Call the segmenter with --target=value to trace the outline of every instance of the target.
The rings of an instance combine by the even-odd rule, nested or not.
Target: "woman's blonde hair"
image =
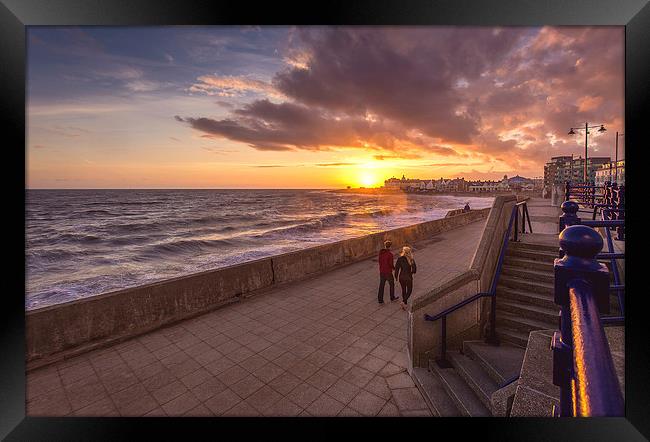
[[[412,264],[414,260],[412,250],[409,246],[403,246],[402,250],[400,254],[401,256],[405,256],[410,264]]]

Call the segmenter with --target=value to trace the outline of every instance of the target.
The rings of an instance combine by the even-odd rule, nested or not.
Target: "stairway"
[[[554,277],[553,262],[558,256],[558,246],[521,242],[510,242],[507,248],[501,275],[497,287],[497,334],[501,340],[523,348],[527,345],[529,332],[536,330],[557,328],[559,319],[559,307],[554,302]]]
[[[554,259],[558,257],[557,235],[533,234],[525,236],[522,242],[509,242],[496,291],[497,295],[497,334],[501,343],[497,346],[487,344],[482,341],[465,341],[459,351],[447,351],[447,359],[451,366],[447,368],[430,359],[428,368],[413,368],[413,377],[433,413],[439,416],[492,416],[496,406],[492,395],[514,377],[519,376],[530,332],[538,330],[558,329],[560,307],[554,303]],[[610,298],[612,308],[610,314],[615,315],[619,312],[617,297],[613,293]],[[509,413],[507,406],[501,408]]]
[[[413,376],[432,412],[439,416],[492,416],[492,394],[501,388],[512,378],[519,375],[525,351],[523,348],[506,343],[494,347],[481,341],[464,341],[461,351],[447,351],[447,359],[453,365],[449,368],[440,367],[434,360],[430,360],[428,368],[413,368]]]
[[[452,367],[443,368],[435,360],[430,360],[428,369],[414,368],[413,375],[431,409],[440,416],[493,416],[492,394],[505,386],[508,381],[519,375],[530,331],[557,328],[559,307],[554,303],[554,280],[553,261],[558,255],[558,245],[533,243],[509,242],[501,274],[497,287],[497,334],[501,342],[497,347],[480,341],[464,341],[460,351],[447,351],[447,358]]]

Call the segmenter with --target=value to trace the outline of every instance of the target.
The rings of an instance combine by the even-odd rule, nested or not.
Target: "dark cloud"
[[[569,127],[586,120],[623,127],[623,29],[614,27],[508,28],[349,27],[345,28],[299,28],[291,32],[286,53],[287,67],[277,72],[270,84],[286,98],[279,102],[258,100],[231,110],[227,118],[217,120],[204,117],[176,119],[208,135],[243,142],[258,150],[326,150],[336,148],[357,148],[372,151],[377,160],[425,157],[429,155],[467,158],[487,164],[498,161],[500,165],[538,171],[549,155],[576,152],[576,140],[566,136]],[[594,147],[605,139],[593,137]]]
[[[359,28],[345,29],[337,28],[322,31],[301,30],[302,41],[311,55],[310,69],[291,69],[277,74],[274,81],[275,87],[289,97],[308,105],[328,108],[354,115],[362,115],[371,112],[401,123],[408,128],[416,127],[429,136],[452,142],[466,143],[477,130],[477,121],[474,115],[456,113],[456,108],[462,104],[461,97],[453,87],[459,78],[473,79],[490,66],[518,40],[520,32],[509,30],[496,35],[488,28],[455,29],[399,28]]]
[[[230,118],[219,120],[207,118],[182,118],[178,120],[188,123],[195,129],[208,134],[246,143],[259,150],[291,150],[295,149],[314,150],[327,150],[333,147],[387,148],[394,144],[395,135],[391,133],[392,129],[379,123],[372,123],[361,117],[348,117],[340,118],[310,107],[288,102],[278,104],[265,100],[257,100],[233,112]]]

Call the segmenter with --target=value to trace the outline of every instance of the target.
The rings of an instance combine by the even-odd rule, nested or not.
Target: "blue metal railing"
[[[623,236],[625,221],[623,217],[619,219],[606,219],[606,209],[601,209],[601,220],[583,220],[577,216],[578,204],[574,201],[565,201],[561,207],[563,214],[559,220],[559,228],[561,233],[566,226],[577,225],[581,225],[591,227],[604,227],[604,232],[608,247],[608,251],[604,253],[600,253],[596,254],[595,259],[608,260],[613,273],[614,285],[609,289],[616,292],[621,315],[624,316],[624,286],[621,281],[616,260],[625,258],[625,254],[615,252],[610,229],[615,227],[621,238]],[[560,250],[560,258],[563,256]],[[625,209],[616,209],[620,211]]]
[[[615,183],[606,182],[601,186],[596,186],[593,182],[585,185],[572,185],[568,180],[565,184],[565,201],[574,201],[588,208],[592,209],[592,220],[596,221],[598,209],[604,216],[603,220],[607,221],[614,220],[622,221],[625,217],[625,185],[619,186]],[[608,228],[617,230],[617,240],[624,240],[624,224],[610,225]]]
[[[553,383],[560,387],[560,402],[559,413],[554,409],[554,415],[565,416],[624,416],[624,402],[607,339],[603,327],[605,322],[620,323],[620,317],[604,322],[599,315],[609,312],[609,271],[605,265],[598,262],[596,257],[603,247],[603,240],[600,234],[590,227],[582,225],[570,225],[560,233],[560,245],[565,257],[556,259],[554,264],[555,280],[555,303],[561,306],[560,332],[555,332],[552,340],[553,358]]]
[[[555,302],[561,306],[560,332],[556,332],[553,338],[553,372],[554,384],[559,386],[561,391],[559,416],[622,416],[624,412],[624,402],[614,368],[613,361],[603,326],[624,326],[624,286],[620,278],[616,260],[625,258],[625,254],[615,252],[611,232],[612,228],[617,230],[617,240],[624,240],[625,212],[625,187],[607,183],[602,187],[602,193],[597,194],[598,186],[572,186],[566,182],[565,198],[560,219],[560,258],[555,261]],[[621,316],[602,316],[609,313],[609,296],[613,291],[617,295]],[[593,209],[592,220],[583,220],[578,217],[579,204]],[[610,281],[608,268],[599,259],[609,261],[613,279],[613,286]],[[601,253],[604,235],[608,248],[607,252]],[[603,236],[593,229],[602,226],[604,232]],[[600,220],[596,217],[600,209]]]
[[[480,292],[458,303],[435,315],[424,314],[424,319],[428,321],[434,321],[441,320],[441,341],[440,356],[435,360],[440,367],[446,368],[451,366],[446,357],[446,320],[448,315],[461,308],[479,299],[486,297],[491,297],[491,306],[489,324],[489,330],[486,337],[486,342],[497,346],[499,342],[496,332],[496,290],[503,265],[504,259],[511,233],[513,233],[513,241],[517,242],[519,239],[519,217],[521,211],[522,223],[522,233],[526,233],[526,221],[527,219],[530,232],[532,234],[532,227],[530,221],[530,217],[528,213],[526,200],[514,204],[512,209],[507,229],[502,242],[494,276],[490,288],[488,292]]]

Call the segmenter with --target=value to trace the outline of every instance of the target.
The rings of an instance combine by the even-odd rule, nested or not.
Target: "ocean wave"
[[[396,209],[378,209],[376,210],[357,212],[341,212],[307,220],[307,221],[287,227],[274,229],[268,231],[254,236],[256,238],[279,237],[286,237],[295,234],[312,232],[335,227],[345,227],[348,223],[369,218],[387,218],[403,211]],[[417,213],[417,210],[412,211]]]
[[[473,209],[489,206],[492,199],[470,197],[388,196],[376,197],[333,194],[325,190],[281,191],[162,191],[140,191],[28,192],[29,205],[26,212],[26,275],[27,279],[26,304],[28,309],[96,295],[109,291],[200,271],[213,269],[326,243],[444,217],[448,210],[461,207],[468,200]]]
[[[140,254],[140,256],[152,258],[159,258],[166,255],[198,253],[221,248],[231,247],[237,244],[238,241],[219,239],[213,240],[179,240],[147,246]]]
[[[27,250],[26,257],[29,264],[37,264],[42,261],[48,261],[52,262],[67,261],[92,255],[98,252],[90,249],[83,250],[64,248],[58,248],[54,249]]]

